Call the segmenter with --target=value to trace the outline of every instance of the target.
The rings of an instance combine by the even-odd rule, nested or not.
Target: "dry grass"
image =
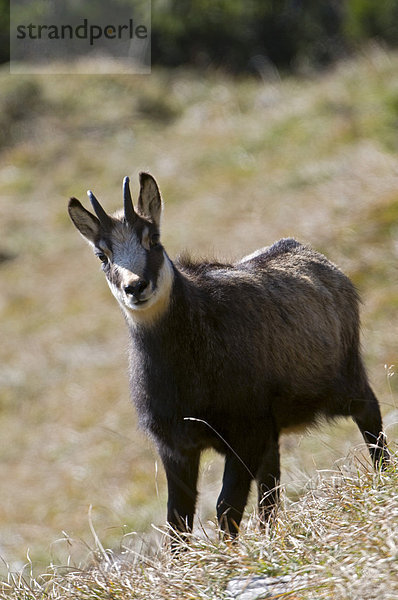
[[[13,76],[0,72],[0,278],[1,343],[0,348],[0,553],[14,572],[23,567],[28,549],[36,575],[50,563],[65,564],[71,551],[75,564],[86,557],[91,540],[87,508],[92,505],[92,522],[105,547],[117,548],[124,533],[150,531],[151,522],[161,526],[165,517],[165,489],[163,473],[151,444],[136,429],[135,415],[128,401],[124,323],[92,256],[76,234],[65,212],[69,194],[83,198],[90,187],[110,210],[120,206],[121,195],[117,190],[123,176],[147,168],[158,178],[165,198],[164,244],[172,256],[186,246],[198,252],[232,259],[289,234],[310,243],[343,267],[354,278],[364,299],[363,314],[364,351],[393,450],[397,436],[396,377],[391,375],[398,360],[396,347],[398,195],[398,162],[396,132],[398,116],[398,55],[375,50],[317,79],[276,81],[232,80],[217,72],[200,79],[191,73],[158,71],[149,77]],[[328,468],[362,440],[353,425],[346,422],[301,436],[289,436],[283,440],[282,467],[288,498],[297,499],[305,492],[306,480],[318,469]],[[204,462],[200,513],[203,523],[212,518],[220,480],[220,460],[209,454]],[[64,530],[68,539],[81,540],[70,550],[67,542],[56,542]],[[238,554],[225,552],[232,564]]]
[[[23,575],[9,577],[8,583],[4,583],[0,597],[33,599],[90,598],[119,600],[152,600],[193,599],[211,600],[231,598],[226,587],[233,577],[246,578],[289,576],[293,582],[289,592],[272,597],[291,597],[303,600],[349,600],[396,599],[398,592],[398,515],[397,494],[398,474],[395,463],[387,472],[374,474],[358,469],[342,467],[324,474],[318,474],[318,479],[312,482],[313,489],[295,503],[285,500],[274,525],[265,533],[259,533],[252,519],[247,524],[238,543],[233,545],[220,541],[216,533],[199,537],[194,536],[181,554],[173,556],[165,546],[155,552],[141,549],[127,537],[122,542],[120,554],[104,549],[95,532],[90,564],[84,568],[52,566],[48,573],[35,578],[30,574],[28,564]]]

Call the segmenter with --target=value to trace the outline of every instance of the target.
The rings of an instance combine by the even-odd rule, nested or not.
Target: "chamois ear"
[[[137,210],[141,215],[151,221],[159,227],[162,208],[162,201],[159,189],[155,180],[149,173],[141,172],[139,176],[140,180],[140,192],[138,201]]]
[[[68,205],[68,211],[71,219],[75,226],[79,231],[90,243],[95,244],[99,237],[100,231],[100,223],[98,219],[83,207],[79,200],[75,198],[71,198]]]

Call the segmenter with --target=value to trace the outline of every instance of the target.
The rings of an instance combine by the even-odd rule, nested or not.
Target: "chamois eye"
[[[103,264],[107,264],[108,260],[108,257],[103,253],[98,253],[97,256],[99,259]]]
[[[153,247],[157,246],[159,243],[160,238],[160,234],[159,233],[155,233],[150,236],[150,246]]]

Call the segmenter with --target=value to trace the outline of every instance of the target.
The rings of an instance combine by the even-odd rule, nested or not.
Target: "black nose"
[[[131,295],[138,299],[148,286],[148,282],[146,280],[142,279],[138,279],[129,285],[125,286],[124,290],[127,295]]]

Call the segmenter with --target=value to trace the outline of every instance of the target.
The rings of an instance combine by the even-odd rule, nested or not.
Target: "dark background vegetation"
[[[271,65],[283,70],[296,71],[304,67],[319,68],[353,52],[362,44],[370,39],[395,47],[398,42],[398,0],[282,0],[152,0],[152,64],[170,66],[188,65],[200,67],[222,67],[232,72],[251,71],[263,73]],[[8,26],[9,0],[0,0],[0,62],[7,62],[9,53]],[[125,5],[131,0],[119,0]],[[93,11],[98,0],[93,0]]]

